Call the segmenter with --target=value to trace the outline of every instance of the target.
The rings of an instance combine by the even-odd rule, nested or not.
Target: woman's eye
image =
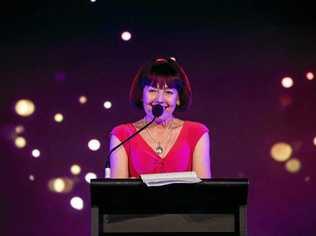
[[[150,94],[151,93],[155,92],[157,91],[153,89],[149,89]]]
[[[165,91],[168,95],[172,95],[173,93],[173,91]]]

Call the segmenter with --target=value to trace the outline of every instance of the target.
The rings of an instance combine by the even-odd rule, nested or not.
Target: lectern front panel
[[[248,183],[247,179],[208,179],[196,184],[173,184],[164,186],[152,187],[147,187],[141,180],[121,179],[96,179],[91,182],[91,236],[110,235],[160,235],[165,235],[180,233],[184,235],[192,235],[196,233],[210,235],[223,235],[247,236],[246,219]]]
[[[230,214],[161,214],[157,215],[104,215],[103,225],[103,229],[104,235],[114,233],[132,233],[137,232],[141,233],[152,232],[171,232],[169,233],[176,232],[234,232],[235,228],[234,221],[234,215]]]

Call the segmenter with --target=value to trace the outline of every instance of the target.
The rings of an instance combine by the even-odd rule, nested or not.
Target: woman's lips
[[[165,109],[169,107],[169,105],[163,105],[159,104]],[[151,107],[155,105],[159,105],[157,104],[149,104]]]

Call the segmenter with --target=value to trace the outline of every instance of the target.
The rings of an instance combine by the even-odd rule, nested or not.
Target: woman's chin
[[[158,124],[161,124],[169,120],[170,120],[170,118],[163,115],[157,118],[156,118],[155,122]]]

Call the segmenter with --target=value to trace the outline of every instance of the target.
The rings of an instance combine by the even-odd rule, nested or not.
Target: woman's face
[[[166,121],[173,117],[173,113],[178,103],[179,106],[179,98],[178,91],[174,88],[168,88],[165,84],[165,88],[159,88],[146,85],[143,90],[143,106],[147,117],[151,119],[153,118],[152,111],[152,106],[158,104],[159,104],[164,108],[164,112],[161,116],[157,118],[157,122],[161,122]]]

